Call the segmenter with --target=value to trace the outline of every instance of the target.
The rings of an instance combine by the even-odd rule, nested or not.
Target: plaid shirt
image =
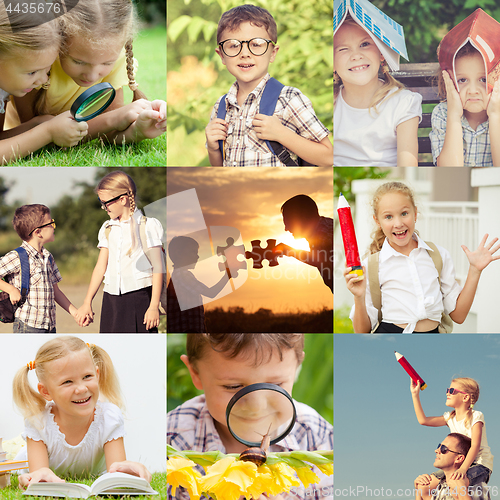
[[[172,279],[171,278],[167,288],[167,333],[206,333],[204,309],[202,303],[201,295],[200,297],[201,305],[182,311],[179,306],[179,304]]]
[[[477,130],[473,130],[464,115],[462,116],[461,122],[463,133],[463,144],[464,166],[476,167],[493,166],[491,152],[489,129],[489,120],[477,126]],[[431,119],[432,125],[432,130],[429,135],[431,142],[433,160],[435,165],[443,147],[445,138],[447,122],[447,102],[441,102],[434,108]],[[445,165],[448,166],[456,166],[454,165]]]
[[[186,402],[167,414],[167,443],[180,451],[184,450],[211,451],[219,450],[224,453],[226,452],[205,402],[205,395],[200,395]],[[333,426],[324,420],[315,410],[304,404],[294,401],[297,412],[297,420],[290,434],[283,439],[280,443],[270,446],[269,451],[274,452],[301,450],[333,450]],[[318,484],[311,485],[305,490],[303,486],[299,487],[292,487],[291,492],[283,495],[286,500],[296,500],[300,499],[315,500],[333,500],[333,476],[325,476],[317,468],[313,469],[321,480]],[[172,487],[167,485],[167,500],[186,500],[190,498],[185,488],[178,488],[174,498],[171,493]],[[199,467],[200,473],[204,470]]]
[[[489,486],[484,482],[477,485],[467,487],[467,492],[472,500],[490,500]],[[456,498],[451,494],[453,490],[450,490],[446,482],[446,478],[442,478],[435,490],[435,494],[432,495],[432,500],[456,500]],[[463,495],[465,491],[465,486],[462,493],[461,488],[457,488],[458,498],[467,498]]]
[[[224,166],[244,167],[249,166],[285,166],[269,149],[264,140],[258,138],[252,124],[253,119],[258,112],[260,101],[266,84],[271,75],[267,74],[249,95],[241,106],[237,102],[237,96],[238,86],[237,81],[232,85],[227,95],[226,102],[226,114],[225,121],[229,123],[227,139],[224,143],[225,150]],[[310,100],[296,88],[285,86],[282,90],[273,115],[278,117],[283,125],[292,130],[297,134],[312,141],[319,142],[330,134],[329,130],[320,122],[315,113]],[[216,119],[221,97],[214,106],[210,120]],[[297,157],[291,152],[292,157]]]
[[[53,285],[58,283],[62,278],[53,258],[48,250],[42,248],[42,255],[24,240],[21,246],[27,251],[30,268],[30,288],[25,303],[15,311],[15,318],[32,327],[49,331],[56,326],[56,308]],[[17,251],[11,251],[0,259],[0,278],[7,277],[8,283],[21,290],[21,265]]]

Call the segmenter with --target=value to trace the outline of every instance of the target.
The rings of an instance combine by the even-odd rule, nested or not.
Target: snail
[[[258,447],[252,447],[245,450],[241,453],[239,459],[242,461],[249,461],[254,463],[258,466],[262,465],[266,462],[267,458],[267,451],[269,447],[270,443],[270,439],[269,432],[272,424],[271,423],[267,432],[263,437],[260,448]]]

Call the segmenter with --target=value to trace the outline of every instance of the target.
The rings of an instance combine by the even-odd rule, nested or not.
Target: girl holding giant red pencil
[[[500,248],[497,237],[487,243],[488,234],[484,236],[476,250],[472,253],[464,244],[462,247],[470,264],[466,282],[462,288],[456,281],[454,268],[450,253],[444,248],[422,240],[415,230],[417,210],[412,189],[400,182],[388,182],[378,188],[372,200],[373,216],[377,226],[370,248],[370,256],[361,263],[364,275],[352,274],[353,266],[348,264],[344,272],[347,287],[354,297],[354,305],[350,315],[355,333],[430,333],[451,332],[452,321],[462,323],[466,319],[474,298],[481,273],[492,261],[500,259],[500,255],[494,255]]]
[[[411,380],[411,392],[415,411],[419,424],[432,427],[448,426],[451,433],[459,433],[471,437],[471,447],[459,469],[454,472],[450,479],[461,479],[467,477],[469,481],[469,486],[477,485],[488,482],[491,475],[493,464],[493,456],[487,441],[484,416],[482,412],[473,409],[479,397],[479,384],[474,380],[466,377],[453,379],[449,387],[446,391],[446,406],[453,408],[453,412],[446,412],[441,416],[426,417],[420,401],[420,381]],[[422,474],[416,479],[416,483],[430,492],[435,489],[444,475],[444,471],[438,471],[431,474]],[[453,450],[443,449],[441,445],[438,449],[441,454],[457,452]]]

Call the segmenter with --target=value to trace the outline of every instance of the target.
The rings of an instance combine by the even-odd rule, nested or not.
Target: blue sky
[[[389,498],[410,499],[415,497],[409,492],[397,490],[413,489],[413,481],[420,474],[433,472],[434,450],[449,432],[448,427],[425,427],[418,424],[413,407],[410,391],[410,378],[396,360],[394,350],[403,354],[428,385],[420,394],[423,408],[427,416],[441,415],[449,409],[445,406],[446,390],[454,376],[468,376],[479,382],[481,391],[475,409],[484,413],[488,443],[495,458],[493,472],[488,486],[500,486],[500,474],[494,466],[500,459],[500,385],[500,335],[381,335],[334,334],[334,347],[335,499],[346,497],[385,499]],[[387,494],[387,489],[392,490],[392,496]]]

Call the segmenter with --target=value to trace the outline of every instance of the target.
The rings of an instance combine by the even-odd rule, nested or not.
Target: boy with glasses
[[[77,309],[59,288],[57,284],[62,279],[53,257],[49,251],[44,248],[45,244],[54,240],[55,221],[51,217],[49,208],[39,204],[24,205],[16,209],[13,221],[14,228],[23,241],[21,247],[25,250],[28,257],[30,277],[28,294],[25,299],[21,297],[21,262],[18,252],[14,250],[8,253],[0,259],[0,278],[6,278],[8,282],[0,281],[0,289],[8,294],[13,305],[17,304],[13,326],[13,333],[56,333],[56,302],[74,317]]]
[[[206,128],[207,148],[211,166],[285,166],[289,155],[294,162],[300,158],[308,164],[318,166],[333,166],[333,147],[328,137],[330,133],[316,116],[309,99],[296,88],[284,86],[280,91],[273,116],[268,116],[260,112],[259,107],[265,87],[279,82],[272,80],[268,72],[269,64],[274,61],[279,48],[277,44],[277,29],[275,21],[267,10],[251,5],[243,5],[225,12],[220,19],[217,32],[217,53],[228,70],[236,79],[226,96],[219,99],[213,109],[210,122]],[[226,114],[224,119],[218,117],[219,106],[225,106],[221,99],[225,99]],[[273,144],[274,153],[265,141],[275,141],[278,145]],[[278,154],[275,148],[281,145],[284,149]]]

